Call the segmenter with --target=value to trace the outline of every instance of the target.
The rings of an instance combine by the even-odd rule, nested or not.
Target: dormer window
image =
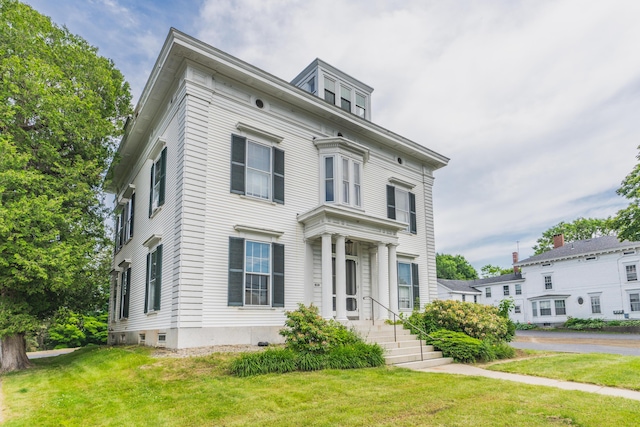
[[[341,86],[341,103],[340,105],[342,109],[346,111],[351,112],[351,90],[345,86]]]
[[[335,81],[334,81],[330,79],[325,76],[324,81],[324,97],[325,101],[335,105]]]
[[[365,118],[366,114],[366,100],[365,96],[359,93],[356,93],[356,109],[355,114],[362,118]]]
[[[307,82],[306,84],[306,88],[305,88],[308,92],[312,94],[316,94],[316,84],[315,77],[311,77]]]

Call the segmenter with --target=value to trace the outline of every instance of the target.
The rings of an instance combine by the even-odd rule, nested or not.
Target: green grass
[[[588,383],[605,386],[631,389],[640,391],[640,357],[634,356],[626,356],[595,353],[589,354],[556,354],[517,361],[496,364],[486,367],[491,370],[538,376],[570,381]]]
[[[244,378],[233,377],[227,373],[230,362],[237,355],[217,354],[205,357],[181,359],[153,359],[149,349],[95,347],[82,349],[72,354],[36,361],[36,368],[2,377],[6,420],[2,427],[31,426],[239,426],[247,425],[309,426],[549,426],[566,425],[597,426],[604,425],[631,426],[640,425],[640,402],[613,397],[472,377],[417,372],[395,368],[376,368],[271,374]]]

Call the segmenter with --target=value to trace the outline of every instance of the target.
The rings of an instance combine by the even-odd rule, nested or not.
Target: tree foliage
[[[613,227],[618,231],[618,236],[621,240],[640,241],[640,162],[635,165],[632,171],[628,174],[622,182],[621,186],[617,191],[618,194],[630,200],[630,205],[619,211],[613,220]],[[640,153],[636,158],[640,161]]]
[[[565,243],[580,240],[584,240],[592,238],[610,235],[616,235],[616,231],[614,227],[614,221],[610,218],[603,219],[593,218],[583,218],[581,217],[569,223],[563,221],[543,232],[542,237],[537,240],[537,244],[533,246],[536,255],[547,251],[553,249],[553,236],[559,234],[563,234]]]
[[[478,278],[477,272],[471,264],[461,255],[440,254],[436,253],[436,270],[438,278],[458,280],[469,280]]]
[[[513,268],[503,268],[495,265],[487,264],[481,268],[481,277],[484,278],[496,277],[499,276],[513,273]]]
[[[62,307],[81,311],[99,302],[94,298],[103,294],[100,290],[106,278],[97,272],[104,263],[105,249],[109,247],[104,222],[106,212],[101,203],[101,186],[106,168],[113,154],[115,140],[121,133],[125,117],[130,113],[130,88],[111,60],[98,56],[97,49],[26,5],[13,0],[0,0],[0,180],[0,336],[2,340],[1,370],[16,369],[7,359],[5,338],[22,337]]]

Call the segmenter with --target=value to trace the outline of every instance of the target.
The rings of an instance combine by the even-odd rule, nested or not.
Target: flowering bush
[[[501,316],[497,307],[469,302],[464,302],[453,300],[438,300],[426,305],[423,313],[413,312],[408,321],[424,329],[428,334],[443,329],[457,332],[461,332],[478,339],[493,342],[510,341],[512,337],[508,325],[509,319]]]
[[[300,303],[298,309],[294,311],[290,311],[286,312],[287,319],[285,322],[285,328],[279,331],[280,335],[285,336],[285,343],[287,348],[296,352],[304,352],[320,354],[327,353],[334,348],[341,346],[364,342],[356,333],[348,329],[343,325],[333,320],[326,320],[321,317],[318,312],[318,308],[312,305],[308,307]]]

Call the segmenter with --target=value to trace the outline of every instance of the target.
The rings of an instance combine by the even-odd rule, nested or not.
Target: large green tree
[[[467,280],[479,278],[477,272],[471,264],[461,255],[453,255],[436,253],[436,269],[437,277],[444,279]]]
[[[618,236],[621,240],[640,241],[640,162],[635,165],[631,172],[626,176],[617,192],[619,194],[630,200],[630,205],[619,211],[613,221],[614,226],[618,232]],[[640,153],[636,158],[640,161]]]
[[[487,264],[481,268],[481,274],[482,278],[486,278],[495,277],[499,276],[514,273],[513,268],[503,268],[499,266],[495,265]]]
[[[569,223],[563,221],[543,232],[542,237],[537,240],[537,244],[533,246],[536,255],[547,251],[553,249],[553,237],[558,234],[563,234],[565,243],[580,240],[584,240],[609,235],[617,235],[612,218],[603,219],[591,218],[583,218],[581,217]]]
[[[113,151],[115,140],[121,133],[124,119],[130,112],[130,91],[127,83],[111,61],[98,55],[97,50],[81,38],[58,26],[28,6],[14,0],[0,0],[0,180],[0,372],[28,367],[24,336],[62,307],[83,311],[96,302],[95,298],[104,279],[98,274],[108,242],[104,222],[106,210],[101,203],[101,184]]]

